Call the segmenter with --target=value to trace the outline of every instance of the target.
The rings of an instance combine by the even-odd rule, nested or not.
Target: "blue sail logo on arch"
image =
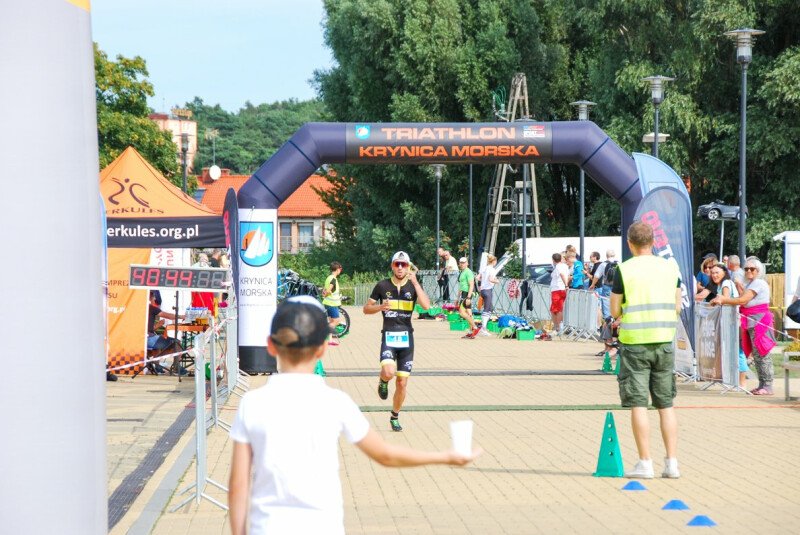
[[[250,222],[240,222],[240,232],[241,240],[239,249],[240,257],[245,264],[255,267],[260,267],[266,265],[273,259],[274,253],[274,222]]]

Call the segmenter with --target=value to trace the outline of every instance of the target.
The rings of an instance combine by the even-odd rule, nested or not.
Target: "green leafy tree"
[[[338,65],[315,76],[318,91],[335,121],[493,121],[490,91],[506,85],[516,71],[527,74],[532,118],[539,120],[569,120],[576,114],[568,103],[585,97],[598,103],[590,116],[627,152],[650,152],[641,135],[653,129],[653,109],[643,77],[654,74],[674,76],[661,107],[661,131],[671,133],[669,142],[660,146],[660,156],[687,182],[694,206],[719,198],[734,204],[737,197],[740,71],[731,41],[722,33],[744,25],[767,30],[757,41],[749,74],[748,127],[748,202],[750,217],[748,247],[774,261],[777,254],[771,235],[797,223],[778,214],[794,213],[800,196],[798,180],[800,129],[800,12],[790,0],[755,2],[698,0],[691,2],[653,2],[649,0],[527,0],[326,0],[325,37]],[[338,233],[366,267],[393,248],[403,247],[426,263],[433,261],[431,221],[435,221],[435,183],[430,170],[417,167],[349,167],[338,169],[347,178],[336,183],[330,198]],[[578,169],[571,165],[552,164],[536,168],[543,235],[577,235]],[[460,244],[467,232],[466,172],[463,166],[450,165],[442,182],[442,228]],[[587,180],[587,235],[603,235],[619,221],[619,208],[604,192]],[[718,225],[697,221],[695,239],[697,251],[718,248]],[[493,169],[478,168],[475,192],[486,191]],[[477,193],[476,214],[483,214],[484,196]],[[729,231],[726,249],[735,249],[735,233]]]
[[[236,113],[227,112],[218,105],[209,106],[201,98],[196,97],[185,106],[193,112],[193,118],[198,122],[199,142],[198,152],[195,158],[195,168],[199,170],[205,167],[210,167],[214,161],[214,143],[216,147],[216,165],[230,169],[237,174],[251,174],[256,170],[306,122],[325,120],[326,115],[323,103],[318,100],[301,101],[291,100],[255,106],[249,102]],[[206,137],[205,132],[216,131],[215,141],[210,137]]]
[[[170,132],[161,131],[155,123],[147,117],[150,111],[147,105],[147,97],[154,94],[152,85],[147,79],[148,73],[145,62],[141,57],[127,58],[120,55],[113,62],[95,43],[94,48],[98,132],[100,163],[101,168],[108,166],[127,146],[132,146],[157,169],[179,187],[181,179],[178,173],[177,147],[172,141]]]

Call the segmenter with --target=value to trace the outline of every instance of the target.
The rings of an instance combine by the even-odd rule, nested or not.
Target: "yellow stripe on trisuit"
[[[409,312],[413,310],[413,302],[404,300],[393,299],[389,299],[388,302],[390,305],[390,310],[397,311],[405,311]]]

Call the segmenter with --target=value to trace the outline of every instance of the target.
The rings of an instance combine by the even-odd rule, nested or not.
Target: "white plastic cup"
[[[468,456],[472,455],[472,445],[473,421],[468,420],[450,422],[452,445],[453,450],[457,453],[464,456]]]

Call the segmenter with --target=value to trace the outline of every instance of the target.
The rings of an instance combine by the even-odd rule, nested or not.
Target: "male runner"
[[[396,432],[403,431],[399,421],[399,414],[406,396],[407,385],[413,364],[414,343],[411,322],[414,305],[418,301],[425,310],[431,308],[429,299],[417,280],[416,275],[409,270],[410,262],[409,256],[404,251],[398,251],[392,258],[391,264],[392,276],[377,283],[363,309],[364,314],[374,314],[381,311],[383,315],[383,323],[380,356],[381,369],[378,390],[379,397],[385,401],[388,397],[388,383],[394,376],[396,387],[390,421],[391,429]]]

